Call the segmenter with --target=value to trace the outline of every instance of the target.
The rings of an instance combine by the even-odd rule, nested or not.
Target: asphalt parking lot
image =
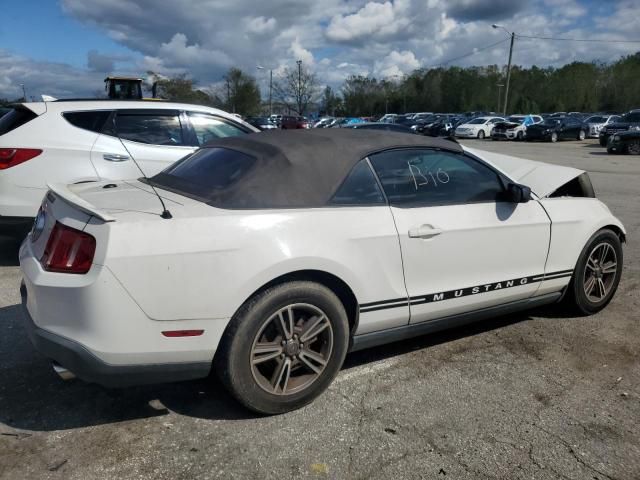
[[[626,225],[625,269],[617,295],[605,311],[591,317],[575,317],[556,307],[495,319],[464,328],[351,354],[332,388],[309,407],[278,417],[257,417],[239,407],[214,380],[114,390],[78,382],[64,383],[55,376],[47,360],[34,351],[20,323],[16,242],[0,238],[0,478],[85,479],[89,478],[158,479],[214,478],[451,479],[640,479],[640,186],[640,157],[608,155],[595,141],[534,144],[514,142],[467,141],[475,147],[589,170],[597,194]]]

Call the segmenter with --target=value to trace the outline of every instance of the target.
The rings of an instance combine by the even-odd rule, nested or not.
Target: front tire
[[[300,408],[308,404],[327,389],[341,368],[348,349],[349,329],[347,316],[343,305],[334,293],[322,285],[307,281],[294,281],[272,287],[256,295],[246,302],[233,317],[222,338],[215,360],[215,368],[222,381],[237,400],[249,409],[262,414],[280,414]]]
[[[524,137],[524,133],[522,131],[518,131],[516,137],[517,140],[519,141],[523,141]]]
[[[558,140],[558,134],[556,132],[552,132],[554,133],[551,133],[550,139],[552,143],[556,143]]]
[[[477,137],[479,140],[483,140],[485,138],[485,134],[484,130],[480,130],[477,135]]]
[[[571,281],[568,287],[568,294],[567,299],[578,312],[587,315],[595,314],[601,310],[611,301],[620,282],[623,262],[623,253],[620,238],[612,230],[604,229],[595,233],[587,243],[580,255]]]
[[[586,134],[584,130],[580,130],[577,139],[580,141],[584,141],[586,137]]]

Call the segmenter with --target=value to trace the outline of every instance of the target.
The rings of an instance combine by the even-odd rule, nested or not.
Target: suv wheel
[[[580,130],[577,139],[581,141],[585,140],[586,136],[586,134],[584,130]]]
[[[485,134],[484,130],[481,129],[478,133],[477,136],[477,138],[481,140],[485,138]]]
[[[272,287],[248,300],[233,317],[223,337],[215,359],[215,367],[221,379],[235,398],[251,410],[265,414],[279,414],[297,409],[309,403],[326,390],[337,374],[343,363],[348,347],[349,328],[344,306],[332,291],[317,283],[306,281],[294,281]]]
[[[611,230],[605,229],[595,233],[587,243],[579,257],[573,277],[570,283],[567,298],[579,312],[588,315],[596,313],[604,308],[611,300],[618,286],[621,276],[623,261],[623,255],[620,238]]]
[[[554,143],[558,141],[558,134],[556,132],[552,132],[551,135],[550,139],[552,143]]]

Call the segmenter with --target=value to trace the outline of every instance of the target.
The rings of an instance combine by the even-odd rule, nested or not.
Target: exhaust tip
[[[58,364],[54,362],[52,364],[53,369],[55,372],[62,380],[67,381],[75,379],[76,377],[74,373],[70,371]]]

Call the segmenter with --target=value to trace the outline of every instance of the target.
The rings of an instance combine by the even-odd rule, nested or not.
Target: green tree
[[[239,113],[246,116],[255,115],[259,113],[261,109],[261,99],[259,87],[254,77],[247,74],[237,68],[231,68],[224,77],[226,96],[226,109],[234,113]]]

